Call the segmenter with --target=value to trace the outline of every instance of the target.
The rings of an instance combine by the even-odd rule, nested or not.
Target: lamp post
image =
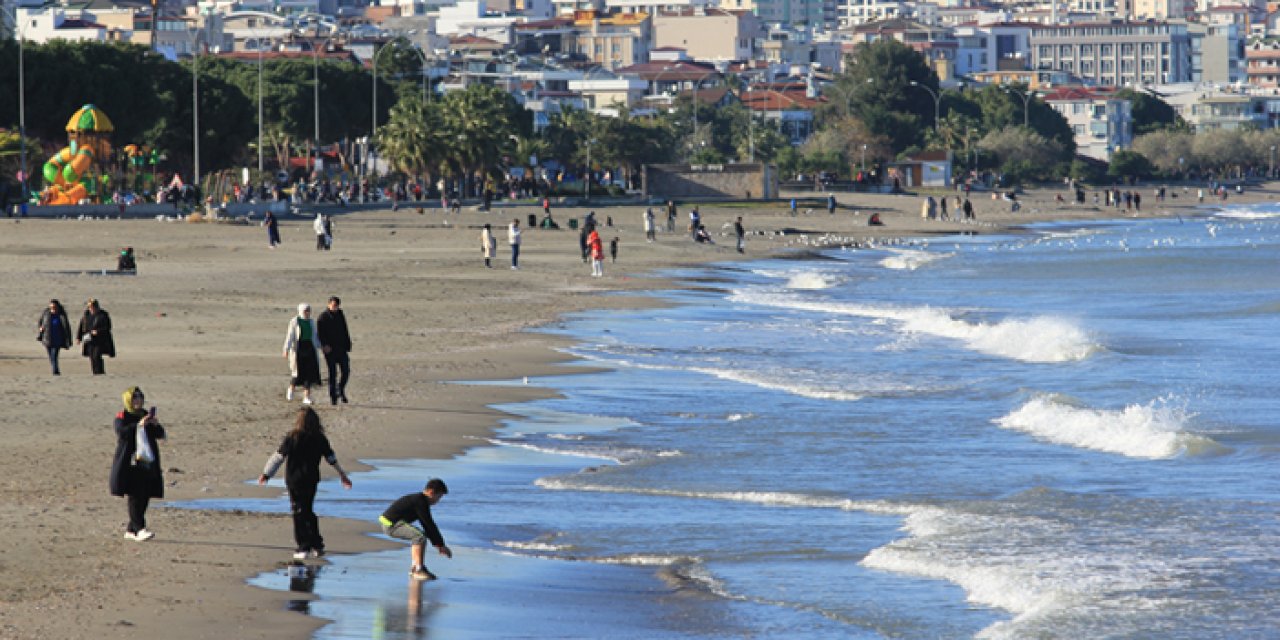
[[[935,108],[935,121],[934,125],[935,133],[937,133],[939,129],[940,119],[940,102],[944,91],[935,92],[935,91],[926,85],[922,84],[917,81],[911,81],[910,85],[923,89],[929,93],[934,100]]]
[[[25,216],[30,195],[27,173],[27,149],[25,133],[25,100],[24,55],[25,25],[19,29],[18,41],[19,47],[19,114],[20,152],[20,179],[22,191],[19,207],[20,216]],[[16,24],[16,6],[14,12]]]
[[[1273,145],[1270,148],[1270,163],[1268,177],[1273,179],[1275,175],[1275,158],[1276,154],[1277,146]]]
[[[707,77],[718,72],[713,70],[699,77],[697,81],[695,81],[692,91],[692,96],[693,100],[692,104],[693,110],[693,131],[694,135],[697,135],[698,129],[698,109],[697,92],[699,84]]]
[[[865,158],[868,145],[864,143],[861,146],[861,169],[864,173],[866,169],[866,165]]]
[[[192,81],[193,103],[193,158],[194,162],[192,183],[198,192],[200,185],[200,165],[199,142],[200,133],[199,122],[198,88],[198,66],[200,33],[197,29],[193,34],[192,43]],[[154,21],[158,16],[153,16]]]
[[[378,59],[383,52],[388,49],[395,40],[392,40],[376,51],[373,57],[372,64],[372,82],[371,86],[372,104],[370,139],[370,150],[375,143],[377,120],[377,67]],[[365,172],[366,176],[373,167],[366,162],[366,168]],[[425,82],[424,84],[424,97],[425,95]]]
[[[585,179],[585,198],[588,202],[590,199],[591,173],[591,148],[596,143],[596,139],[589,139],[587,142],[587,163]]]
[[[1024,127],[1029,128],[1029,103],[1032,98],[1036,97],[1037,93],[1032,91],[1023,91],[1007,86],[1003,88],[1007,92],[1017,95],[1022,99],[1024,106]]]
[[[314,111],[313,147],[316,157],[319,153],[320,111],[318,65],[318,57],[320,52],[327,49],[329,45],[336,37],[332,36],[324,39],[319,47],[315,46],[315,41],[312,42],[313,64],[313,89]],[[315,161],[309,156],[309,170],[314,172],[315,166]]]
[[[655,95],[659,90],[659,86],[660,80],[663,74],[673,69],[673,66],[664,66],[659,72],[655,78],[653,86],[655,93],[649,95]],[[651,120],[656,114],[656,107],[653,113],[651,113]]]
[[[264,159],[262,142],[263,136],[264,121],[263,112],[263,43],[260,35],[257,42],[258,54],[258,81],[257,92],[258,114],[257,112],[258,138],[257,144],[258,150],[258,171],[260,180],[264,169]]]

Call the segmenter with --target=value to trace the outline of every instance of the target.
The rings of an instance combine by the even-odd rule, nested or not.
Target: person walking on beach
[[[603,260],[604,256],[602,244],[602,241],[597,230],[593,229],[587,239],[591,261],[592,277],[603,277]]]
[[[322,214],[317,213],[313,223],[313,230],[316,236],[316,250],[320,251],[325,249],[327,244],[326,239],[326,233],[324,221]]]
[[[145,396],[139,387],[134,386],[122,393],[124,409],[116,415],[113,426],[117,440],[109,481],[110,495],[127,498],[129,520],[124,535],[125,539],[141,542],[151,539],[154,534],[147,529],[145,516],[150,500],[154,498],[163,498],[164,485],[158,440],[166,438],[165,430],[156,419],[154,407],[149,412],[145,408]]]
[[[745,230],[742,223],[742,217],[738,216],[734,223],[734,231],[736,239],[736,248],[738,253],[744,253],[745,247]]]
[[[656,237],[655,217],[652,207],[645,209],[643,219],[644,229],[647,241],[651,243],[655,241]]]
[[[667,232],[674,232],[675,228],[675,223],[678,216],[677,206],[673,200],[668,200],[666,207],[667,218],[666,225]]]
[[[51,299],[48,304],[48,308],[43,311],[38,323],[38,339],[45,347],[52,370],[52,375],[60,375],[59,361],[59,351],[69,349],[72,345],[72,336],[68,318],[59,300]]]
[[[616,263],[618,253],[619,243],[619,238],[616,236],[611,239],[609,246],[609,250],[611,261],[612,263]]]
[[[91,370],[94,375],[105,375],[104,357],[115,357],[116,353],[112,333],[112,325],[109,314],[101,307],[96,299],[91,298],[87,301],[86,309],[78,327],[76,339],[78,343],[82,345],[82,355],[89,358],[91,366]]]
[[[485,223],[480,236],[481,248],[482,254],[486,268],[492,268],[491,259],[495,257],[496,249],[496,239],[493,234],[490,223]]]
[[[320,313],[316,323],[320,343],[325,356],[328,371],[329,393],[332,405],[336,405],[340,399],[344,404],[348,402],[345,389],[350,376],[349,352],[353,346],[339,296],[331,296],[327,302],[326,309]]]
[[[275,453],[271,455],[258,479],[258,485],[265,485],[286,460],[285,482],[290,500],[296,546],[293,559],[316,558],[324,555],[325,547],[313,506],[320,478],[319,462],[322,458],[337,470],[343,489],[351,489],[352,482],[339,464],[318,416],[311,407],[303,407],[298,412],[293,429],[287,433]]]
[[[290,320],[283,348],[283,355],[290,362],[291,378],[286,395],[287,400],[293,400],[295,388],[299,386],[303,387],[303,403],[307,405],[312,404],[310,393],[311,386],[321,384],[319,369],[318,355],[322,347],[315,322],[311,317],[311,306],[306,303],[300,303],[297,308],[299,314]]]
[[[963,202],[962,209],[964,216],[964,220],[976,220],[974,213],[972,204],[967,197]]]
[[[519,266],[518,262],[522,239],[522,232],[519,223],[519,218],[513,220],[508,230],[508,239],[511,249],[511,270],[518,270]]]
[[[269,248],[273,249],[281,243],[278,226],[278,221],[271,211],[267,211],[264,218],[264,222],[268,235]]]
[[[437,577],[429,571],[424,564],[425,545],[429,541],[441,555],[452,559],[452,552],[446,544],[432,517],[430,507],[435,505],[449,492],[442,479],[434,478],[427,482],[422,492],[408,494],[397,499],[379,516],[379,521],[385,534],[394,538],[411,541],[411,562],[410,577],[420,580],[433,580]],[[420,526],[413,526],[416,521]]]
[[[829,214],[834,214],[836,206],[836,199],[833,194],[829,194],[827,200],[827,209]]]

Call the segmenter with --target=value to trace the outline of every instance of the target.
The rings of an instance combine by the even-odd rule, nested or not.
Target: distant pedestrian
[[[603,277],[603,263],[604,253],[601,239],[597,230],[593,229],[587,239],[591,262],[592,271],[591,275],[594,277]]]
[[[742,221],[742,217],[740,216],[736,218],[734,225],[734,230],[736,238],[736,248],[738,253],[744,253],[745,249],[745,230]]]
[[[667,202],[666,209],[667,217],[666,224],[668,232],[674,232],[676,219],[678,216],[677,206],[672,199]]]
[[[646,238],[648,242],[654,242],[656,238],[655,219],[653,209],[650,207],[645,210],[643,217],[643,224]]]
[[[513,219],[508,231],[508,241],[511,248],[511,270],[519,270],[519,256],[522,238],[522,233],[518,219]]]
[[[962,208],[964,215],[964,220],[976,220],[974,212],[973,207],[969,199],[966,198],[963,203]]]
[[[829,214],[834,214],[836,206],[836,199],[833,194],[829,194],[827,200],[827,209]]]
[[[1138,191],[1134,191],[1133,196],[1133,204],[1135,210],[1140,211],[1141,209],[1141,196]]]
[[[481,251],[486,268],[492,268],[491,259],[495,257],[496,251],[496,239],[492,232],[490,223],[485,223],[480,235]]]
[[[318,317],[316,323],[320,344],[325,356],[328,372],[329,392],[332,404],[337,405],[340,399],[344,404],[349,401],[344,392],[350,376],[350,363],[349,354],[352,349],[352,343],[340,298],[332,295],[327,302],[326,308]]]
[[[58,361],[59,351],[69,349],[72,345],[72,333],[65,310],[57,299],[50,299],[48,308],[43,311],[38,323],[38,339],[45,347],[52,370],[52,375],[61,375]]]
[[[278,225],[278,221],[271,211],[267,211],[264,218],[264,222],[268,235],[269,248],[274,249],[277,245],[281,244]]]
[[[702,221],[698,207],[694,206],[690,211],[689,215],[690,219],[689,230],[692,236],[696,236],[697,231],[702,225]]]
[[[328,243],[326,238],[327,234],[324,218],[322,214],[317,213],[313,223],[313,230],[316,236],[316,250],[326,250]]]
[[[615,236],[611,240],[609,246],[610,257],[612,263],[616,263],[618,252],[619,238]]]
[[[311,316],[311,306],[306,303],[300,303],[297,308],[299,314],[290,320],[283,348],[283,355],[290,363],[291,377],[285,399],[292,401],[296,387],[303,387],[303,404],[312,405],[310,394],[311,386],[321,384],[318,356],[322,348],[318,335],[318,330]]]
[[[76,341],[82,345],[82,355],[89,358],[91,365],[91,370],[94,375],[105,375],[104,357],[115,357],[116,353],[112,331],[112,323],[109,315],[106,310],[102,309],[96,299],[90,298],[86,304],[86,308],[78,327]]]
[[[163,498],[164,485],[158,441],[167,437],[164,428],[156,419],[154,407],[149,411],[145,409],[145,398],[141,389],[135,386],[122,393],[124,409],[116,415],[113,426],[117,439],[109,480],[110,495],[127,497],[129,521],[124,535],[125,539],[141,542],[151,539],[154,534],[146,528],[145,514],[151,498]]]
[[[544,197],[542,200],[542,208],[545,216],[550,216],[550,202],[549,197]]]
[[[258,485],[264,485],[286,461],[285,482],[289,495],[296,547],[293,559],[316,558],[324,556],[325,547],[313,505],[320,479],[319,461],[323,458],[337,471],[343,488],[350,490],[352,482],[339,464],[318,416],[311,407],[304,407],[299,410],[292,429],[287,433],[275,453],[271,455],[258,479]]]
[[[796,216],[797,214],[798,203],[796,198],[790,198],[790,216]]]
[[[939,219],[942,221],[948,221],[949,217],[947,199],[945,195],[938,198],[939,210]]]
[[[447,485],[437,477],[428,481],[422,492],[405,495],[394,501],[379,517],[379,521],[385,534],[394,538],[409,540],[411,544],[411,563],[410,575],[413,579],[424,580],[433,580],[437,578],[424,566],[424,556],[425,546],[428,541],[445,557],[452,558],[452,552],[446,544],[432,517],[430,508],[438,503],[448,492]],[[413,526],[416,521],[420,526]]]

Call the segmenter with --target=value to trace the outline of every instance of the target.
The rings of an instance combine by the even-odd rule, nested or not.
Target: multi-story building
[[[1280,98],[1269,95],[1255,95],[1241,91],[1223,90],[1211,85],[1188,83],[1178,87],[1157,87],[1163,99],[1195,131],[1222,129],[1256,128],[1261,129],[1274,127],[1280,115]]]
[[[754,0],[755,8],[755,13],[763,22],[794,27],[805,26],[815,28],[824,28],[828,11],[834,19],[836,13],[834,0]]]
[[[1030,42],[1033,68],[1041,70],[1059,70],[1078,75],[1087,82],[1105,86],[1183,82],[1190,80],[1190,40],[1185,23],[1112,21],[1106,22],[1038,26],[1031,31]]]
[[[1189,11],[1195,11],[1195,0],[1133,0],[1133,17],[1142,20],[1159,20],[1182,19],[1187,17]]]
[[[1214,24],[1188,23],[1187,27],[1191,40],[1191,81],[1230,84],[1246,81],[1245,56],[1245,40],[1241,37],[1242,27],[1233,23]]]
[[[746,12],[710,9],[682,11],[678,13],[661,13],[653,15],[653,48],[676,47],[683,49],[694,59],[710,61],[741,61],[752,59],[755,40],[764,36],[764,31],[758,17]]]
[[[964,76],[995,71],[1011,71],[1024,70],[1029,67],[1030,56],[1029,33],[1035,25],[1027,23],[1002,22],[991,24],[968,24],[956,26],[953,31],[958,44],[955,60],[955,75]]]
[[[574,29],[562,39],[565,52],[576,52],[591,61],[609,70],[636,64],[647,60],[650,43],[652,39],[652,22],[648,14],[638,13],[616,14],[605,16],[593,11],[579,11],[574,18]]]
[[[950,28],[932,26],[909,20],[896,19],[869,23],[851,29],[854,42],[872,42],[885,38],[895,39],[909,46],[924,56],[939,80],[945,83],[955,79],[955,57],[960,44]]]
[[[1115,97],[1113,93],[1081,88],[1064,88],[1040,96],[1043,101],[1062,115],[1072,129],[1078,153],[1108,162],[1114,151],[1131,148],[1133,140],[1133,123],[1130,100]]]
[[[1280,87],[1280,42],[1273,40],[1268,41],[1260,41],[1252,43],[1245,52],[1247,64],[1247,80],[1249,85],[1259,87],[1275,89]]]

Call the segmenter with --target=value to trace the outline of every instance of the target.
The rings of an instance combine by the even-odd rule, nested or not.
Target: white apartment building
[[[1037,26],[1031,31],[1030,40],[1033,68],[1039,70],[1058,70],[1077,75],[1088,83],[1109,86],[1182,82],[1190,80],[1190,37],[1185,23],[1140,23],[1123,21]]]
[[[27,7],[18,7],[15,11],[15,20],[25,40],[42,43],[54,40],[81,41],[106,41],[108,37],[108,30],[106,26],[84,18],[79,11],[68,12],[62,6],[53,6],[31,8]]]
[[[955,37],[959,43],[955,60],[955,75],[966,76],[993,71],[1020,70],[1027,69],[1031,61],[1029,33],[1036,25],[1028,23],[1004,22],[984,25],[967,24],[954,27]]]
[[[1185,0],[1133,0],[1133,18],[1141,20],[1151,19],[1156,20],[1182,19],[1186,17],[1189,3]]]
[[[1103,161],[1109,161],[1113,151],[1130,148],[1133,141],[1133,123],[1130,100],[1117,98],[1111,93],[1079,88],[1058,89],[1042,96],[1042,100],[1064,117],[1072,129],[1078,153]]]

